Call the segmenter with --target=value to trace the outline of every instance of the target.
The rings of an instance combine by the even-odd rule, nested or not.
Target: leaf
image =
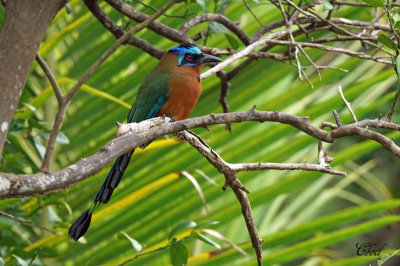
[[[226,33],[230,31],[224,26],[224,25],[217,22],[208,22],[211,32],[216,33]]]
[[[31,128],[35,128],[43,130],[47,130],[46,129],[43,125],[47,125],[49,123],[41,121],[37,121],[36,119],[32,118],[28,118],[28,124]]]
[[[383,44],[387,47],[395,51],[399,50],[398,49],[397,45],[387,36],[386,35],[381,33],[378,37],[377,40],[379,42]]]
[[[203,11],[207,13],[208,12],[205,1],[203,0],[196,0],[196,3],[200,6]]]
[[[239,45],[238,41],[231,35],[226,33],[227,34],[224,34],[226,39],[227,39],[231,47],[231,48],[236,49],[238,49]]]
[[[188,256],[188,252],[185,246],[182,242],[182,241],[175,238],[173,238],[171,242],[170,249],[170,257],[172,265],[177,266],[187,265]]]
[[[108,93],[105,92],[90,86],[86,84],[83,84],[81,90],[91,94],[98,97],[103,98],[116,103],[128,109],[132,108],[130,107],[132,106]],[[70,80],[72,80],[71,78]]]
[[[68,144],[70,143],[69,139],[65,134],[60,131],[57,136],[56,141],[57,143],[62,144]],[[49,139],[51,132],[49,131],[45,131],[40,133],[41,136],[47,139]]]
[[[220,233],[214,230],[210,229],[203,229],[202,232],[209,234],[218,239],[225,242],[241,254],[246,257],[250,259],[252,259],[252,255],[251,257],[247,252],[230,240]]]
[[[35,112],[36,110],[36,108],[32,105],[27,103],[23,103],[23,105],[30,109],[31,111]]]
[[[381,258],[377,260],[378,266],[380,266],[384,264],[384,262],[385,262],[390,258],[400,252],[400,249],[397,250],[396,250],[391,254],[383,254]]]
[[[63,199],[59,202],[63,205],[64,205],[67,210],[70,216],[71,214],[72,216],[72,210],[68,203]]]
[[[11,255],[14,257],[15,257],[19,264],[19,265],[24,266],[28,266],[28,263],[23,259],[13,254]]]
[[[400,28],[400,20],[398,16],[393,16],[392,18],[394,23],[394,27],[398,29]]]
[[[211,221],[207,222],[201,223],[194,227],[194,229],[204,228],[209,226],[210,225],[215,225],[221,223],[218,221]]]
[[[328,1],[330,0],[323,0],[323,11],[331,10],[333,9],[333,5]]]
[[[382,0],[360,0],[363,1],[365,3],[366,3],[374,7],[384,7],[384,1]]]
[[[35,138],[33,138],[33,141],[36,149],[38,153],[42,160],[43,160],[45,153],[46,149],[40,141]]]
[[[207,214],[209,214],[209,208],[208,210],[206,199],[200,185],[194,177],[186,171],[183,171],[182,174],[189,179],[189,180],[193,185],[197,191],[203,203],[204,208]]]
[[[131,243],[134,249],[138,252],[142,251],[142,249],[143,249],[141,244],[136,240],[130,237],[130,236],[123,232],[120,232],[120,234],[121,234],[127,238]]]
[[[5,264],[3,259],[1,256],[0,259],[0,266],[5,266],[3,265]]]
[[[221,1],[217,1],[217,5],[216,5],[214,13],[218,13],[222,10],[223,10],[224,7],[227,3],[228,5],[232,2],[237,2],[241,0],[219,0]]]
[[[58,222],[62,221],[58,215],[57,214],[52,207],[53,206],[48,206],[48,209],[49,221],[54,222]]]
[[[186,221],[182,223],[177,225],[176,227],[172,229],[169,235],[169,240],[173,236],[178,232],[184,230],[184,229],[193,228],[197,225],[195,222],[191,221]]]
[[[199,169],[195,169],[196,172],[200,174],[203,178],[207,180],[207,181],[215,186],[218,186],[218,184],[211,178],[202,171]]]
[[[378,266],[380,266],[391,257],[389,254],[383,254],[381,258],[378,260],[377,259]]]
[[[221,246],[217,243],[213,241],[204,235],[200,233],[196,232],[193,232],[192,235],[196,238],[212,246],[213,246],[218,249],[221,249]]]

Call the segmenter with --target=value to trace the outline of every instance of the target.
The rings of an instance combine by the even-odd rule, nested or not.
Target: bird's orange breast
[[[179,67],[177,65],[177,61],[174,60],[172,64],[169,64],[168,69],[171,74],[168,84],[169,92],[167,96],[167,101],[161,108],[156,116],[165,115],[172,117],[177,120],[182,120],[188,118],[190,114],[195,106],[201,93],[201,85],[199,77],[201,72],[201,65],[191,66],[187,66],[187,65]]]

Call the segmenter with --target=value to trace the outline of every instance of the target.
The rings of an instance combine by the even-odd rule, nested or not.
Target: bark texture
[[[43,37],[47,28],[58,11],[66,4],[67,0],[10,0],[6,2],[4,24],[0,36],[0,101],[2,104],[0,106],[0,159],[12,118],[14,114],[27,79],[27,78]]]

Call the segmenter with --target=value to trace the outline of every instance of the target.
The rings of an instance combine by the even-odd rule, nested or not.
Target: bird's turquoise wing
[[[165,103],[167,100],[169,90],[168,87],[168,81],[170,77],[170,73],[163,72],[156,70],[152,70],[146,77],[139,89],[137,95],[137,97],[128,115],[127,121],[130,123],[133,122],[139,122],[154,117]]]

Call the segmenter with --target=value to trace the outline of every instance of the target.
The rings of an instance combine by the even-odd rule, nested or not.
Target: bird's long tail
[[[102,186],[95,196],[94,202],[97,203],[99,202],[104,204],[108,202],[114,190],[118,185],[124,173],[126,168],[128,165],[134,151],[134,150],[122,155],[116,159],[105,180]]]
[[[101,187],[94,197],[94,201],[87,211],[85,211],[71,226],[68,233],[69,233],[70,237],[77,241],[78,239],[86,233],[89,227],[91,221],[91,217],[95,207],[101,203],[105,204],[109,201],[114,190],[118,185],[128,165],[134,151],[134,150],[122,155],[116,159]]]

